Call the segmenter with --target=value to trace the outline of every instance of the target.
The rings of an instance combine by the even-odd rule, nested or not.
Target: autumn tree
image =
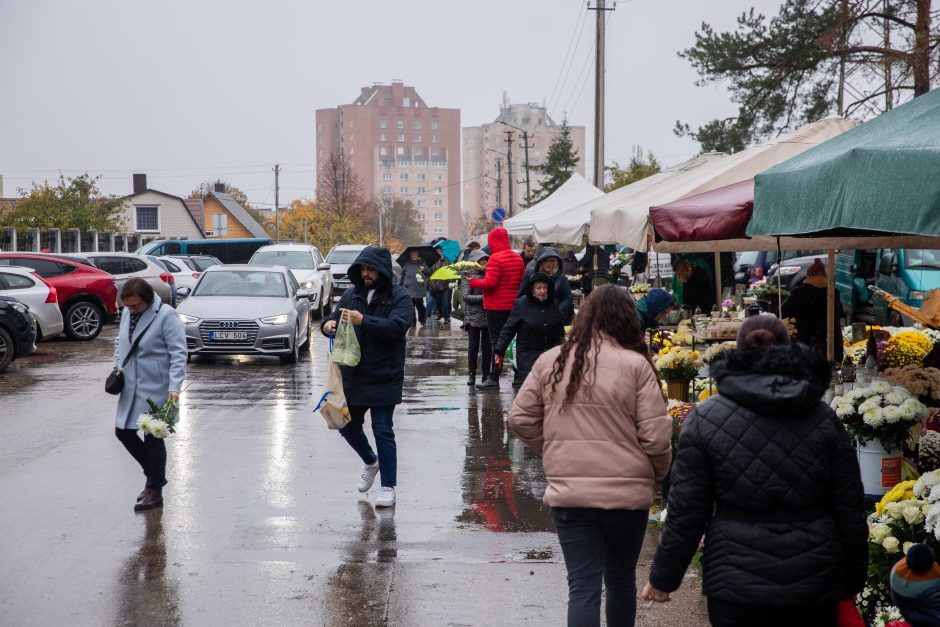
[[[864,117],[875,115],[910,97],[928,93],[940,70],[937,12],[931,12],[931,0],[784,0],[778,15],[770,19],[752,9],[739,17],[735,31],[718,32],[705,23],[696,34],[694,46],[679,53],[699,72],[699,84],[727,83],[732,101],[738,105],[737,116],[710,121],[693,131],[688,124],[677,123],[676,134],[690,136],[699,142],[703,151],[735,152],[759,139],[792,129],[834,113]]]
[[[407,246],[420,243],[424,238],[424,230],[419,222],[412,202],[400,199],[394,199],[389,202],[383,212],[383,220],[384,236],[386,240],[385,244],[390,246],[390,237]]]
[[[615,161],[612,166],[605,167],[610,176],[610,182],[605,186],[604,191],[609,192],[661,172],[661,165],[651,151],[644,154],[642,147],[634,147],[633,154],[629,163],[625,168]]]
[[[328,251],[336,244],[367,244],[375,241],[372,231],[361,218],[353,215],[341,215],[331,208],[323,205],[320,201],[303,198],[294,201],[286,208],[282,210],[280,217],[281,238],[298,242],[305,242],[315,245],[322,251]]]
[[[244,208],[255,221],[264,228],[268,235],[271,235],[274,229],[270,219],[264,211],[252,205],[248,199],[247,194],[237,187],[225,181],[218,180],[216,181],[204,181],[186,197],[190,199],[205,199],[210,192],[214,190],[216,184],[220,184],[224,185],[223,192],[229,195]]]
[[[538,189],[533,190],[530,205],[537,203],[549,196],[570,178],[575,171],[580,158],[572,140],[571,133],[567,118],[565,117],[558,132],[549,145],[545,160],[542,164],[529,166],[529,170],[537,172],[541,175]]]
[[[96,185],[99,177],[91,177],[87,172],[75,177],[65,177],[61,173],[55,185],[34,183],[29,191],[20,187],[17,192],[22,196],[3,216],[3,225],[18,228],[35,228],[42,229],[57,228],[63,230],[73,229],[107,231],[119,231],[124,229],[122,211],[123,199],[116,196],[102,194]]]

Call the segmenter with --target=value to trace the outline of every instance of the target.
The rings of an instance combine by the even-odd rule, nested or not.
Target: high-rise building
[[[460,109],[429,107],[414,88],[394,80],[390,85],[378,84],[362,88],[360,95],[353,103],[316,111],[317,172],[323,168],[332,152],[343,152],[361,181],[364,194],[387,204],[397,199],[411,201],[429,239],[442,236],[461,240],[463,225],[460,200]]]
[[[472,223],[484,214],[488,215],[496,206],[501,206],[515,216],[526,207],[526,187],[525,150],[522,129],[528,132],[530,167],[544,162],[549,145],[561,128],[549,115],[546,108],[535,103],[510,104],[505,94],[500,113],[494,122],[463,129],[463,205],[466,222]],[[584,176],[585,170],[585,126],[569,126],[574,147],[579,157],[577,171]],[[543,177],[536,171],[530,171],[530,192],[537,190]],[[512,131],[512,173],[508,171],[507,134]],[[509,185],[513,186],[513,207],[509,207]]]

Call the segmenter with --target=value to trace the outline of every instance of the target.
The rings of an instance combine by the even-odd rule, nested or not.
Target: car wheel
[[[0,373],[13,361],[14,355],[14,345],[11,335],[4,329],[0,327]]]
[[[291,344],[291,351],[289,354],[280,356],[280,360],[282,364],[296,364],[299,359],[299,344],[298,340],[299,330],[299,326],[295,331],[295,335]]]
[[[306,327],[306,332],[304,340],[300,347],[303,349],[309,349],[311,341],[311,337],[313,322],[313,317],[308,315],[308,319]]]
[[[314,319],[318,320],[322,320],[324,316],[325,307],[324,300],[322,292],[318,300],[319,304],[317,309],[311,312]]]
[[[87,341],[96,338],[103,328],[104,318],[103,312],[99,306],[94,303],[86,301],[79,301],[68,308],[65,315],[65,332],[73,340]]]

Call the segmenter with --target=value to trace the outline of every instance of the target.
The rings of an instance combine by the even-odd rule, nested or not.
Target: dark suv
[[[108,318],[117,314],[117,290],[113,276],[88,264],[86,260],[78,256],[58,255],[54,256],[40,253],[18,253],[6,252],[0,254],[0,265],[12,265],[29,267],[56,288],[63,317],[66,335],[75,340],[91,340],[99,334]]]
[[[37,327],[33,318],[26,306],[12,298],[0,297],[0,373],[16,358],[31,354],[36,348]]]

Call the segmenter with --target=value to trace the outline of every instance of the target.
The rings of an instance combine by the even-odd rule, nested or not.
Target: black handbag
[[[113,369],[106,379],[105,386],[105,390],[108,394],[115,395],[119,395],[123,391],[124,383],[124,377],[123,370],[136,350],[141,340],[151,325],[156,321],[155,317],[144,329],[133,343],[126,356],[121,366]]]

